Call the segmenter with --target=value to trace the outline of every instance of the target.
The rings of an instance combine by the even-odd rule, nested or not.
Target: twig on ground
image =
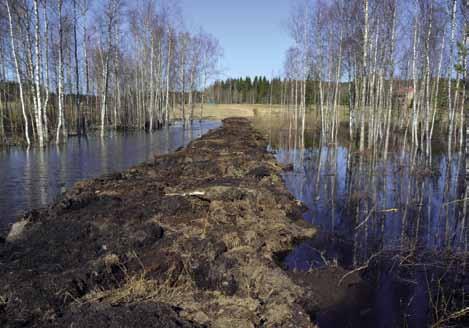
[[[205,194],[205,192],[197,191],[192,191],[194,192],[180,193],[169,193],[165,195],[168,196],[184,196],[182,197],[191,196],[204,196]]]
[[[357,272],[359,272],[365,269],[367,269],[372,259],[373,259],[382,253],[380,252],[373,254],[366,262],[365,264],[346,273],[339,281],[337,285],[338,286],[340,286],[343,281],[349,276]]]
[[[435,327],[440,327],[442,324],[451,320],[457,319],[463,317],[467,315],[469,315],[469,306],[458,311],[452,313],[446,317],[441,319],[432,325],[432,328]]]
[[[375,212],[376,208],[376,204],[375,204],[368,214],[366,218],[357,226],[356,225],[355,230],[357,230],[368,221],[373,213]]]

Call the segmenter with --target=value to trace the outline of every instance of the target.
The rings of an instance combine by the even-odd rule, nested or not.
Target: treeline
[[[315,94],[316,106],[321,118],[322,136],[333,142],[337,137],[339,122],[339,106],[348,97],[350,140],[358,140],[360,151],[377,146],[382,148],[386,159],[391,135],[396,131],[402,131],[412,146],[430,152],[438,110],[444,110],[448,128],[447,132],[450,148],[457,140],[459,149],[463,149],[465,116],[464,105],[468,95],[464,83],[468,76],[469,18],[469,3],[464,0],[334,0],[330,1],[312,0],[297,0],[292,7],[289,29],[294,44],[287,52],[285,62],[285,77],[290,86],[287,98],[295,109],[296,116],[295,125],[302,131],[305,126],[305,114],[311,92]],[[395,99],[395,95],[410,99],[410,106],[401,106]],[[308,80],[317,81],[313,91],[309,88]],[[403,86],[401,81],[409,81]],[[445,108],[437,108],[444,103]],[[343,87],[347,81],[348,89]]]
[[[216,103],[233,104],[267,104],[271,102],[275,104],[280,104],[282,97],[282,82],[281,78],[268,79],[264,76],[256,76],[253,78],[249,77],[241,78],[229,78],[225,80],[218,80],[213,83],[208,90],[211,100]]]
[[[196,102],[204,102],[207,83],[217,74],[217,67],[222,51],[217,40],[203,31],[189,32],[184,25],[181,11],[175,1],[136,0],[106,0],[100,1],[76,0],[0,0],[0,66],[0,133],[0,143],[19,138],[28,144],[36,143],[41,146],[52,140],[58,143],[66,140],[68,133],[84,134],[90,129],[99,129],[102,135],[109,128],[138,128],[152,130],[167,124],[175,110],[180,110],[185,122],[192,119]]]
[[[252,78],[248,77],[235,79],[217,80],[207,89],[208,100],[213,103],[220,104],[271,104],[280,105],[287,107],[296,103],[299,104],[301,100],[301,94],[292,94],[291,90],[295,91],[295,84],[297,88],[302,83],[306,83],[306,100],[307,110],[310,110],[320,103],[321,96],[320,87],[327,82],[312,80],[309,76],[305,82],[293,80],[285,79],[278,77],[268,80],[267,77],[256,77]],[[393,101],[397,107],[407,106],[412,105],[411,99],[406,103],[402,100],[411,93],[409,91],[413,84],[413,80],[394,80],[394,87]],[[353,100],[358,96],[354,93],[357,89],[353,82],[339,82],[339,93],[338,105],[349,108]],[[437,103],[437,108],[443,108],[448,105],[448,79],[441,78],[438,92]],[[464,81],[458,81],[452,80],[453,88],[460,84],[461,86]]]

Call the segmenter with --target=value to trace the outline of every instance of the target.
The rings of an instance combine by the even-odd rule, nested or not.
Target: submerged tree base
[[[0,326],[95,327],[131,327],[155,325],[161,327],[195,327],[207,325],[213,327],[313,327],[310,316],[305,308],[303,288],[293,282],[292,278],[276,264],[275,255],[292,248],[296,242],[313,236],[316,231],[302,220],[302,208],[286,189],[280,177],[282,169],[266,149],[267,141],[244,119],[226,119],[222,128],[212,131],[176,153],[157,157],[153,163],[144,164],[121,173],[78,183],[49,208],[31,212],[15,225],[14,232],[0,241]]]

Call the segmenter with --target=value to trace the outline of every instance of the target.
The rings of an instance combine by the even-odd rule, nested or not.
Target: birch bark
[[[7,9],[9,25],[10,36],[11,44],[12,55],[14,60],[15,66],[16,75],[19,89],[20,99],[24,124],[24,128],[25,138],[28,146],[31,144],[29,134],[29,129],[28,118],[26,112],[25,103],[22,80],[20,72],[18,56],[17,57],[14,33],[10,5],[9,0],[5,0]]]
[[[35,118],[37,133],[38,137],[39,147],[43,147],[44,145],[43,116],[42,118],[42,102],[41,95],[40,76],[41,69],[40,60],[40,22],[38,0],[34,0],[33,2],[35,17],[35,41],[34,45],[35,49],[34,58],[35,56],[34,66],[34,78],[36,102]]]

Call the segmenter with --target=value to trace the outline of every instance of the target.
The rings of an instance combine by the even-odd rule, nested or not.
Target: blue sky
[[[219,41],[224,50],[224,57],[222,61],[223,77],[232,77],[262,75],[269,77],[272,73],[277,74],[282,70],[285,51],[291,44],[285,25],[289,16],[291,0],[181,0],[181,5],[187,28],[191,30],[200,26],[206,31],[214,35]]]

